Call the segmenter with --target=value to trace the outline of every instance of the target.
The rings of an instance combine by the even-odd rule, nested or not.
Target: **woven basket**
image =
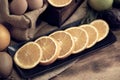
[[[34,10],[30,11],[27,11],[25,14],[21,15],[16,15],[10,14],[9,7],[9,1],[7,0],[0,0],[0,23],[3,24],[3,23],[5,24],[9,24],[13,27],[10,27],[11,36],[15,39],[18,40],[29,40],[33,38],[35,34],[39,29],[40,28],[36,26],[36,21],[37,21],[39,16],[46,10],[47,6],[47,2],[45,2],[45,0],[44,1],[44,3],[43,7],[42,7],[39,9]]]

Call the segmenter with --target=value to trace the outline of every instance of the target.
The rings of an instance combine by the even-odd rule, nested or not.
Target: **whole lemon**
[[[97,11],[101,11],[110,9],[111,7],[112,9],[113,0],[88,0],[88,3],[90,7]]]
[[[4,25],[0,24],[0,51],[5,50],[3,49],[7,48],[8,44],[9,46],[10,40],[10,34],[8,30]]]

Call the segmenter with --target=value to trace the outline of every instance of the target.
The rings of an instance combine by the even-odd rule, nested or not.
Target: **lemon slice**
[[[33,42],[29,42],[24,45],[15,53],[14,58],[15,63],[21,68],[25,69],[29,69],[33,68],[38,64],[39,64],[40,61],[42,57],[42,49],[41,48],[37,43]]]
[[[61,31],[57,31],[53,33],[49,36],[52,37],[53,37],[58,43],[61,48],[61,49],[60,53],[58,57],[59,59],[63,59],[69,56],[72,52],[74,48],[74,42],[72,37],[71,34],[67,33],[69,32]]]
[[[68,5],[73,1],[71,0],[48,0],[48,1],[52,6],[57,7],[64,7]]]
[[[101,19],[97,19],[99,20],[95,20],[90,23],[92,25],[97,29],[98,35],[98,41],[101,41],[102,40],[108,35],[109,31],[109,26],[106,21],[105,21]]]
[[[60,48],[56,41],[51,37],[49,36],[43,36],[34,41],[37,43],[41,46],[43,53],[42,60],[41,58],[40,64],[43,65],[47,65],[51,64],[57,59],[60,52]]]
[[[74,54],[75,54],[84,50],[85,49],[86,49],[87,44],[88,46],[88,39],[89,39],[86,31],[83,29],[76,27],[72,27],[65,30],[65,31],[71,34],[75,43],[75,47],[73,53]]]
[[[90,48],[96,44],[98,39],[98,33],[97,29],[93,26],[89,24],[85,24],[78,27],[81,28],[85,30],[86,30],[86,31],[88,35],[89,39],[88,43],[87,48]]]

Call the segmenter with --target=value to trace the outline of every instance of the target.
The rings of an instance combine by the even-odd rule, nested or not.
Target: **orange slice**
[[[33,42],[29,42],[24,45],[15,53],[14,58],[15,63],[20,67],[24,69],[29,69],[33,68],[38,64],[39,64],[40,61],[42,57],[42,49],[41,48],[37,43]]]
[[[41,65],[48,65],[54,62],[57,58],[60,52],[60,48],[55,40],[51,37],[47,36],[43,36],[43,37],[38,38],[35,42],[39,44],[41,47],[43,52],[43,56],[40,62]]]
[[[98,41],[101,41],[102,40],[108,35],[109,31],[109,26],[106,21],[99,19],[97,20],[95,20],[89,24],[93,25],[97,30],[98,32]]]
[[[72,52],[74,48],[74,42],[72,38],[71,34],[67,33],[69,32],[61,31],[57,31],[53,33],[49,36],[52,37],[56,40],[57,40],[58,43],[61,48],[60,55],[59,53],[58,59],[63,59],[69,56]]]
[[[89,39],[88,43],[87,48],[89,48],[95,45],[98,39],[98,34],[97,29],[93,26],[88,24],[84,24],[86,25],[82,25],[78,27],[81,28],[85,30],[86,30],[86,31],[88,35]]]
[[[75,43],[75,47],[73,53],[74,54],[75,54],[84,50],[86,47],[88,43],[88,39],[89,39],[86,31],[83,29],[76,27],[72,27],[65,30],[65,31],[70,33],[72,36]]]
[[[52,6],[57,7],[63,7],[68,5],[73,1],[71,0],[48,0],[48,1]]]

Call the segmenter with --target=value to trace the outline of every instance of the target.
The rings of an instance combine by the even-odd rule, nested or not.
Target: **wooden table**
[[[51,80],[120,80],[120,30],[116,31],[113,31],[113,32],[117,38],[117,41],[111,45],[108,46],[102,49],[98,50],[95,52],[91,53],[91,54],[86,56],[82,58],[77,59],[77,61],[73,62],[71,62],[71,64],[66,65],[60,68],[48,73],[50,75],[44,75],[44,77],[42,76],[38,76],[34,78],[29,79],[32,80],[48,80],[49,77],[50,79]],[[14,69],[13,70],[11,74],[7,80],[25,80],[23,79],[18,75]],[[79,12],[85,12],[84,9],[82,10],[79,8],[73,16],[69,21],[70,23],[73,20],[77,20],[78,16],[81,17],[82,14],[83,16],[83,13],[80,14]],[[40,32],[42,33],[41,30]]]

